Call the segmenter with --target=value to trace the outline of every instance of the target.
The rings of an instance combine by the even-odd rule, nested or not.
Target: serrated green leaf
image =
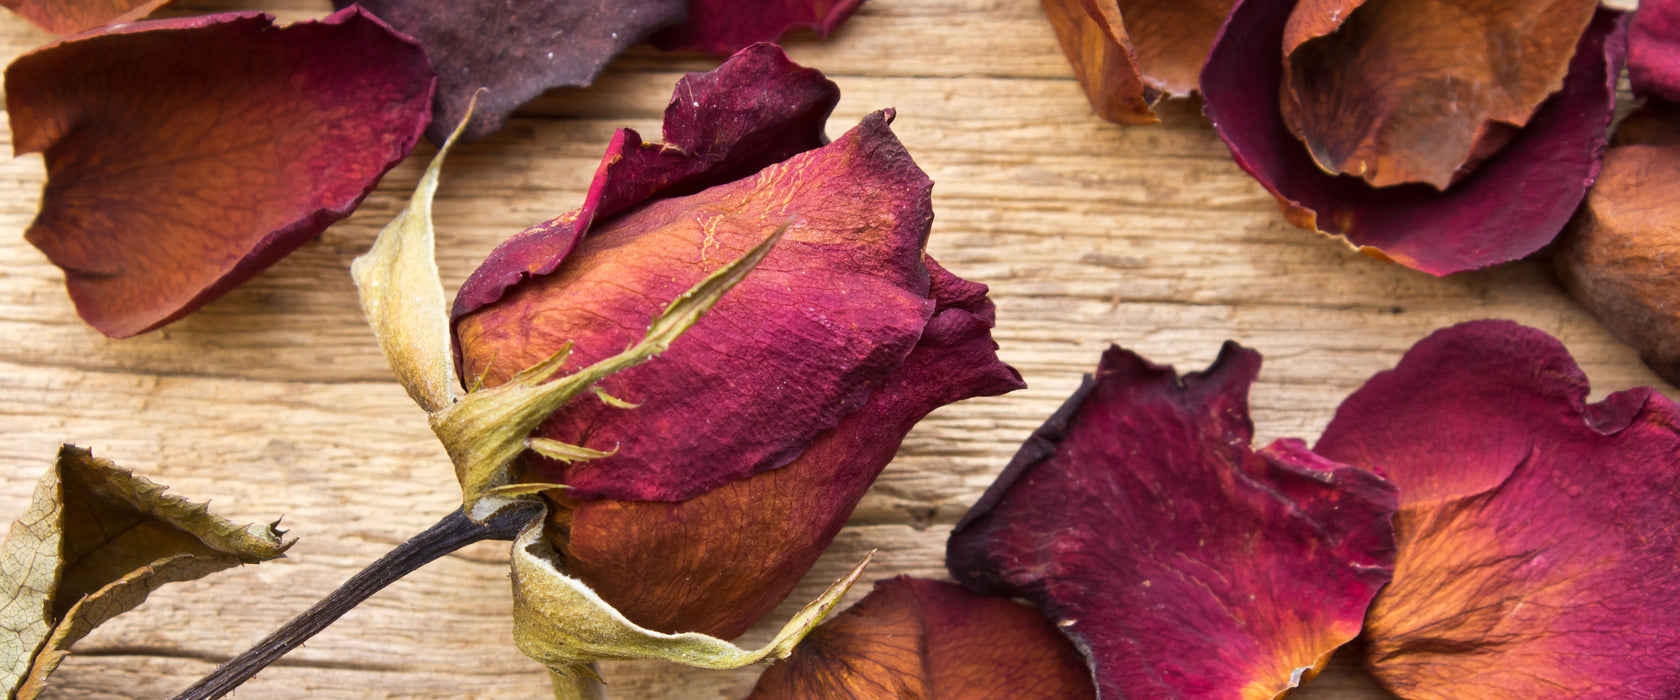
[[[7,693],[22,700],[29,700],[46,688],[47,677],[67,654],[70,646],[98,625],[142,603],[151,591],[166,583],[196,579],[225,568],[279,558],[290,545],[273,526],[236,525],[209,512],[207,507],[165,493],[166,488],[92,456],[85,448],[63,445],[54,466],[38,483],[29,511],[12,527],[0,552],[0,626],[15,634],[0,635],[0,670]]]

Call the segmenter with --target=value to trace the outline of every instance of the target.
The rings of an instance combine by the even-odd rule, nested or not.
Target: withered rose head
[[[1559,234],[1595,177],[1615,103],[1615,86],[1625,52],[1626,17],[1588,0],[1482,3],[1459,0],[1239,0],[1200,74],[1205,110],[1240,165],[1278,198],[1290,221],[1300,227],[1343,236],[1364,251],[1436,275],[1490,266],[1532,254]]]
[[[783,598],[826,546],[912,425],[934,408],[956,400],[1018,389],[1019,375],[996,359],[985,287],[948,274],[922,252],[932,219],[929,181],[887,127],[894,113],[879,111],[827,146],[821,127],[839,94],[820,73],[793,65],[774,45],[758,45],[742,51],[712,73],[684,77],[666,113],[665,145],[645,144],[629,129],[615,136],[582,208],[520,234],[495,251],[457,296],[454,327],[463,377],[493,387],[571,343],[575,367],[609,357],[635,342],[662,305],[783,226],[786,234],[766,259],[662,356],[600,382],[606,397],[579,399],[551,416],[538,435],[607,454],[587,461],[529,460],[529,480],[567,485],[550,529],[571,573],[644,628],[735,636]]]
[[[1675,558],[1680,539],[1680,406],[1645,387],[1612,394],[1599,403],[1587,404],[1588,382],[1560,342],[1537,330],[1502,321],[1481,321],[1443,329],[1411,348],[1395,369],[1377,375],[1343,403],[1315,449],[1327,457],[1385,473],[1400,489],[1400,509],[1395,519],[1398,553],[1393,582],[1378,595],[1365,622],[1365,661],[1380,681],[1406,698],[1526,697],[1611,698],[1680,696],[1680,619],[1671,594],[1680,584]]]
[[[42,152],[48,173],[40,211],[25,237],[65,272],[69,292],[84,320],[110,337],[132,336],[178,319],[260,272],[353,211],[386,171],[409,154],[425,126],[435,77],[419,46],[354,7],[320,20],[276,28],[268,15],[245,13],[142,22],[88,33],[25,55],[6,68],[6,98],[16,154]]]
[[[1246,393],[1261,364],[1259,354],[1228,343],[1209,371],[1182,376],[1117,347],[1107,351],[1095,376],[1031,437],[995,483],[957,526],[948,544],[947,564],[954,577],[974,590],[1036,602],[1085,655],[1102,697],[1276,698],[1318,673],[1336,648],[1355,637],[1372,596],[1389,580],[1393,558],[1394,487],[1376,475],[1320,458],[1292,439],[1253,451]]]
[[[787,660],[770,668],[761,677],[749,700],[847,700],[859,698],[910,698],[979,700],[1029,698],[1052,700],[1082,700],[1096,697],[1091,677],[1077,649],[1039,611],[1007,599],[978,595],[950,582],[901,577],[878,581],[870,595],[810,633]]]

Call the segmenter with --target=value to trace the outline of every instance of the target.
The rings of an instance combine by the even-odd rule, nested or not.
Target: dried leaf
[[[426,135],[435,143],[442,143],[454,124],[469,120],[461,138],[469,143],[501,129],[515,109],[551,88],[589,85],[613,57],[647,37],[654,30],[683,20],[685,0],[458,0],[442,3],[414,0],[334,0],[335,7],[344,8],[356,3],[419,42],[437,69],[439,78],[433,122]],[[479,90],[487,90],[468,120],[469,106]]]
[[[1276,196],[1293,225],[1340,236],[1367,253],[1436,275],[1481,268],[1529,255],[1551,241],[1564,227],[1595,177],[1615,106],[1615,85],[1625,53],[1625,17],[1613,10],[1599,10],[1578,44],[1562,89],[1544,103],[1506,145],[1473,172],[1444,191],[1422,184],[1377,189],[1360,179],[1327,175],[1290,131],[1278,107],[1285,73],[1278,58],[1295,0],[1239,0],[1210,55],[1201,82],[1206,112],[1240,166]]]
[[[53,34],[71,34],[107,25],[131,22],[143,18],[171,0],[0,0],[0,5],[20,14],[39,27]]]
[[[445,155],[471,119],[472,106],[469,102],[467,113],[441,146],[418,183],[407,207],[382,229],[369,251],[354,260],[350,270],[357,286],[363,311],[391,368],[411,398],[429,414],[451,405],[459,399],[447,307],[435,256],[435,241],[431,209]]]
[[[1674,557],[1680,538],[1680,406],[1647,387],[1614,393],[1590,405],[1588,380],[1561,343],[1542,332],[1505,321],[1479,321],[1442,329],[1414,346],[1393,370],[1377,374],[1343,403],[1314,450],[1330,458],[1385,473],[1400,489],[1400,509],[1395,521],[1399,550],[1392,583],[1376,596],[1363,631],[1365,664],[1385,687],[1414,700],[1553,698],[1596,700],[1680,697],[1680,615],[1672,602],[1680,580]]]
[[[1286,77],[1280,105],[1284,120],[1324,171],[1360,177],[1375,187],[1420,182],[1444,189],[1470,173],[1524,125],[1542,102],[1561,88],[1572,57],[1598,4],[1597,0],[1529,0],[1522,2],[1488,2],[1481,0],[1302,0],[1291,15],[1282,41]]]
[[[1322,670],[1334,649],[1357,636],[1367,605],[1392,574],[1395,487],[1371,473],[1320,458],[1290,439],[1255,451],[1246,394],[1259,369],[1260,355],[1229,342],[1209,371],[1182,376],[1116,347],[1106,352],[1095,376],[1030,438],[996,482],[955,528],[948,544],[947,565],[954,578],[976,591],[1037,602],[1087,656],[1102,697],[1276,698]]]
[[[765,671],[747,700],[854,700],[858,698],[906,698],[982,700],[1014,700],[1018,698],[1077,700],[1096,697],[1091,675],[1077,649],[1039,611],[1007,599],[977,595],[949,582],[899,577],[878,581],[869,596],[814,630],[785,661]]]
[[[0,555],[0,625],[14,634],[0,636],[0,665],[5,665],[5,688],[21,700],[30,700],[47,687],[47,677],[69,653],[69,647],[98,625],[142,603],[151,591],[166,583],[196,579],[222,569],[279,558],[290,545],[273,526],[238,526],[210,513],[206,507],[165,493],[165,488],[95,457],[83,448],[64,445],[53,468],[39,481],[29,511],[12,526]]]
[[[387,170],[408,155],[426,122],[435,77],[418,46],[354,7],[320,20],[276,28],[270,16],[248,12],[134,23],[79,36],[20,57],[6,69],[5,89],[16,154],[43,152],[48,173],[40,210],[25,237],[65,272],[67,287],[81,317],[106,335],[127,338],[180,318],[267,268],[354,210]]]
[[[514,541],[513,549],[515,640],[522,652],[552,668],[567,669],[603,660],[661,659],[702,668],[727,669],[785,658],[802,638],[820,623],[862,573],[874,554],[867,556],[849,574],[796,614],[768,644],[756,650],[744,650],[720,639],[696,633],[664,634],[639,627],[599,598],[586,585],[565,573],[564,562],[543,535],[545,517],[539,517]]]

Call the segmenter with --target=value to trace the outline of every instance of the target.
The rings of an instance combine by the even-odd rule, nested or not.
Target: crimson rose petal
[[[628,617],[645,626],[664,631],[700,631],[725,638],[737,636],[784,599],[839,532],[870,485],[893,458],[905,434],[934,408],[972,397],[1006,393],[1022,386],[1018,373],[998,360],[991,334],[994,310],[984,285],[964,280],[940,268],[930,257],[931,297],[939,304],[913,351],[862,407],[813,441],[791,464],[731,482],[681,503],[597,500],[575,502],[569,514],[570,539],[562,547],[571,570]]]
[[[1209,371],[1183,376],[1116,347],[1106,353],[1096,374],[1034,435],[955,530],[949,542],[947,563],[953,576],[978,591],[1036,601],[1085,654],[1104,698],[1272,698],[1317,673],[1337,647],[1356,636],[1371,597],[1389,580],[1394,552],[1390,519],[1395,509],[1395,487],[1372,473],[1323,460],[1291,439],[1254,452],[1246,396],[1260,366],[1259,354],[1228,342]]]
[[[1639,97],[1654,96],[1670,102],[1680,102],[1680,0],[1643,0],[1635,13],[1628,35],[1628,72],[1633,91]]]
[[[1366,662],[1381,682],[1408,698],[1655,698],[1680,696],[1680,619],[1672,600],[1680,582],[1674,556],[1680,544],[1680,408],[1648,387],[1615,393],[1598,404],[1587,404],[1588,381],[1562,344],[1543,332],[1505,321],[1480,321],[1441,330],[1414,346],[1393,370],[1378,374],[1343,403],[1315,449],[1328,457],[1386,473],[1400,488],[1401,502],[1395,525],[1399,551],[1393,582],[1376,598],[1366,622]]]
[[[692,51],[721,55],[728,55],[754,43],[775,41],[792,30],[802,28],[811,30],[819,37],[826,37],[855,12],[864,0],[688,0],[687,22],[654,34],[652,41],[658,48],[668,51]]]
[[[839,98],[839,89],[820,72],[795,65],[773,44],[759,44],[743,50],[712,72],[688,74],[680,80],[664,115],[664,144],[644,143],[633,129],[616,131],[580,209],[526,230],[496,248],[460,287],[452,313],[456,320],[500,299],[512,287],[554,271],[594,224],[652,199],[684,195],[750,175],[769,165],[825,144],[824,124]]]
[[[48,173],[41,209],[25,236],[65,272],[68,289],[83,319],[108,336],[129,337],[180,318],[265,269],[354,210],[386,171],[410,152],[426,124],[435,76],[419,47],[361,10],[349,8],[324,19],[277,28],[268,14],[240,13],[134,23],[86,34],[23,56],[6,69],[6,97],[17,154],[43,152]]]
[[[438,70],[439,82],[433,122],[426,136],[440,145],[465,115],[479,88],[488,88],[473,107],[472,120],[460,138],[470,142],[501,129],[512,111],[551,88],[590,85],[612,58],[661,27],[680,22],[684,18],[685,0],[453,0],[443,3],[412,0],[332,0],[337,8],[358,4],[421,43]]]
[[[1526,256],[1547,244],[1563,229],[1596,176],[1615,104],[1615,85],[1625,53],[1625,16],[1613,10],[1599,10],[1582,36],[1561,90],[1543,103],[1509,143],[1443,192],[1425,184],[1373,188],[1357,178],[1326,175],[1290,131],[1278,107],[1284,70],[1277,58],[1295,0],[1241,0],[1234,8],[1202,71],[1201,85],[1206,111],[1239,165],[1277,197],[1291,222],[1303,228],[1342,235],[1365,251],[1435,275],[1485,267]]]
[[[1096,697],[1090,676],[1076,648],[1036,610],[1006,599],[978,595],[949,582],[902,577],[878,581],[870,595],[811,632],[786,660],[765,671],[748,700],[854,700],[858,698],[909,698],[982,700],[1028,698],[1075,700]]]

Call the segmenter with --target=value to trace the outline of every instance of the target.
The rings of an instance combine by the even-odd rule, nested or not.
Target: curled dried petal
[[[1319,672],[1337,647],[1355,637],[1371,597],[1388,581],[1393,558],[1394,487],[1378,476],[1319,458],[1294,440],[1253,451],[1246,393],[1259,368],[1259,354],[1228,343],[1210,370],[1183,376],[1115,347],[1106,353],[1096,375],[1030,438],[996,482],[957,526],[948,544],[947,564],[953,576],[975,590],[1037,602],[1086,655],[1103,697],[1275,698]]]
[[[65,272],[69,292],[84,320],[110,337],[130,337],[176,320],[252,277],[353,211],[386,171],[409,153],[427,122],[434,76],[419,46],[354,7],[321,20],[276,28],[267,14],[241,13],[135,23],[77,37],[21,57],[6,69],[6,100],[18,154],[43,152],[48,173],[40,211],[25,237]]]
[[[1395,526],[1399,549],[1393,581],[1374,601],[1364,631],[1366,664],[1383,684],[1407,698],[1672,697],[1680,693],[1680,620],[1671,594],[1680,583],[1673,559],[1680,537],[1680,406],[1647,388],[1618,392],[1589,405],[1587,380],[1561,343],[1540,331],[1504,321],[1480,321],[1440,330],[1413,347],[1393,370],[1378,374],[1343,403],[1315,449],[1325,456],[1387,474],[1400,488],[1401,500]]]

